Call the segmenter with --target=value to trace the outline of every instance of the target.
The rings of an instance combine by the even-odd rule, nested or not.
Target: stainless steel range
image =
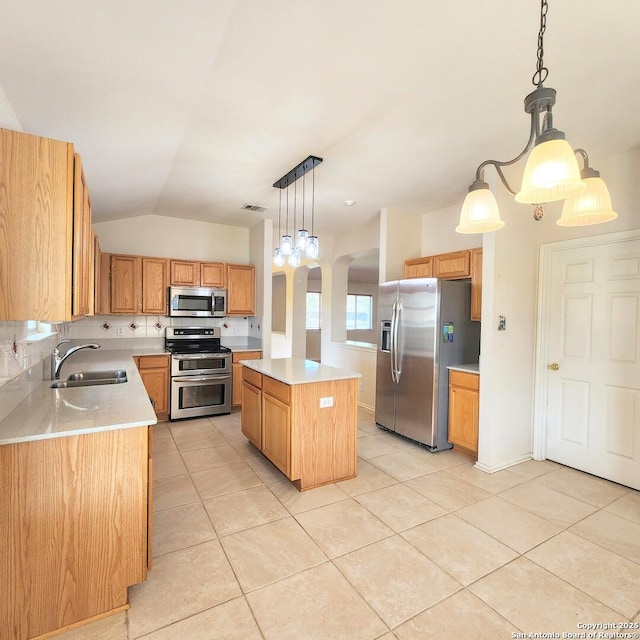
[[[230,413],[232,396],[232,375],[231,350],[220,345],[220,327],[176,327],[166,329],[165,347],[171,354],[171,381],[170,420]]]

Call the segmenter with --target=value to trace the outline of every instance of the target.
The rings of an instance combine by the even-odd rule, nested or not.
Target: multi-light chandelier
[[[563,133],[553,127],[552,110],[556,97],[556,90],[542,86],[548,75],[548,71],[543,62],[543,44],[549,0],[541,0],[540,27],[538,36],[537,63],[532,82],[536,89],[524,98],[525,111],[531,115],[531,122],[529,138],[523,151],[510,161],[487,160],[478,166],[475,180],[470,186],[461,211],[459,224],[455,230],[460,233],[482,233],[501,229],[505,223],[501,220],[497,202],[484,179],[484,168],[488,165],[494,166],[504,186],[515,198],[516,202],[534,204],[534,219],[543,218],[543,203],[564,200],[563,211],[556,224],[563,226],[577,226],[601,223],[615,219],[617,215],[612,209],[611,201],[606,185],[597,172],[589,166],[589,158],[583,149],[572,150]],[[516,193],[509,185],[501,168],[517,163],[534,146],[526,164],[521,189]],[[585,167],[580,171],[575,154],[581,156]]]
[[[314,156],[309,156],[274,183],[273,187],[280,189],[279,195],[278,224],[279,246],[274,249],[274,265],[283,267],[286,261],[290,267],[299,267],[302,256],[312,259],[319,257],[319,243],[314,231],[315,213],[315,166],[321,163],[324,159]],[[302,226],[297,232],[294,239],[289,233],[289,214],[290,186],[294,185],[293,222],[293,229],[296,230],[296,219],[298,199],[297,179],[303,178],[302,187]],[[312,171],[311,208],[311,234],[305,227],[306,180],[304,176],[308,171]],[[282,201],[282,194],[285,189],[286,200],[286,220],[285,233],[281,235]]]

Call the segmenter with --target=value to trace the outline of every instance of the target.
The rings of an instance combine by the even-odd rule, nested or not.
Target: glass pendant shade
[[[521,190],[516,194],[515,199],[518,203],[540,204],[564,199],[586,189],[586,185],[580,177],[580,172],[574,151],[565,139],[552,139],[536,145],[529,156],[524,171]]]
[[[617,213],[612,210],[611,198],[605,183],[601,178],[595,176],[583,179],[587,186],[585,190],[565,200],[561,216],[556,223],[561,226],[582,226],[607,222],[617,218]]]
[[[290,255],[293,248],[293,241],[291,236],[287,234],[282,235],[280,242],[280,250],[282,254],[286,256]]]
[[[281,251],[279,247],[274,248],[273,261],[275,266],[283,266],[285,263],[285,258]]]
[[[297,247],[302,251],[306,250],[307,241],[309,236],[307,229],[300,229],[297,234]]]
[[[317,236],[311,234],[307,239],[306,250],[306,254],[307,258],[311,258],[313,259],[319,257],[319,245]]]
[[[505,223],[501,220],[497,203],[495,197],[488,187],[487,183],[477,181],[471,186],[462,206],[459,223],[455,230],[456,232],[464,234],[484,233],[498,230],[505,226]]]
[[[293,247],[288,257],[288,264],[292,267],[296,267],[300,265],[300,251],[297,247]]]

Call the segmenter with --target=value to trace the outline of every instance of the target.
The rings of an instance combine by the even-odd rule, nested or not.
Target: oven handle
[[[228,353],[207,353],[203,354],[175,354],[171,357],[176,360],[188,360],[211,359],[221,359],[229,357],[231,355]]]
[[[224,374],[226,375],[214,376],[196,376],[174,377],[171,378],[171,381],[180,382],[205,382],[221,380],[228,380],[231,378],[231,374]]]

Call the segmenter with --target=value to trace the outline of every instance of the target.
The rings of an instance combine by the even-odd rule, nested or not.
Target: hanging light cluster
[[[538,36],[537,63],[532,82],[536,89],[525,97],[525,111],[532,116],[528,142],[521,153],[509,161],[487,160],[478,166],[475,180],[470,186],[461,211],[459,224],[455,230],[460,233],[482,233],[501,229],[505,224],[500,217],[497,201],[484,180],[484,168],[488,165],[493,165],[506,189],[515,197],[516,202],[534,204],[534,219],[539,220],[543,217],[542,203],[565,200],[561,216],[557,224],[563,226],[580,226],[606,222],[616,218],[606,185],[599,177],[599,173],[590,167],[587,153],[581,149],[572,150],[563,133],[553,127],[552,110],[556,97],[556,90],[542,86],[548,75],[543,59],[543,44],[549,0],[541,0],[540,25]],[[516,193],[509,185],[501,168],[516,163],[534,146],[527,160],[520,191]],[[581,156],[585,167],[580,172],[576,155]]]
[[[319,246],[318,239],[314,232],[315,212],[315,166],[323,161],[321,157],[309,156],[272,185],[280,190],[279,197],[278,224],[279,246],[274,249],[274,265],[283,266],[286,262],[290,266],[295,267],[299,266],[302,257],[313,259],[319,256]],[[303,178],[302,187],[302,226],[297,232],[294,239],[289,233],[289,213],[290,187],[293,183],[294,190],[293,197],[293,229],[296,229],[298,199],[297,190],[297,182],[298,178]],[[305,227],[306,183],[305,173],[312,171],[311,216],[311,234]],[[285,189],[286,203],[285,207],[286,219],[285,233],[281,235],[282,201],[282,194]]]

